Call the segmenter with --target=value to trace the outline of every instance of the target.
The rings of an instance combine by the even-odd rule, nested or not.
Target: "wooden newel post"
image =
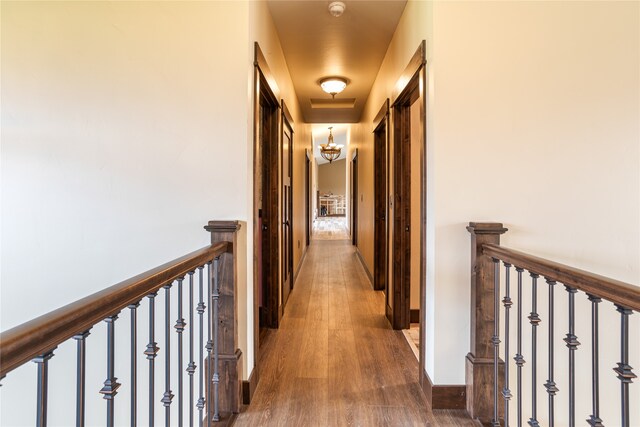
[[[500,235],[508,230],[500,223],[480,223],[470,222],[467,228],[471,235],[471,276],[470,351],[466,357],[466,382],[467,410],[471,417],[478,420],[484,425],[489,425],[493,418],[493,409],[494,367],[493,363],[494,349],[491,339],[494,333],[494,280],[495,276],[494,263],[491,257],[484,255],[482,249],[482,244],[500,244]],[[504,363],[501,359],[499,367],[500,372],[499,379],[503,378]],[[500,383],[500,389],[504,383],[502,379]],[[499,416],[503,417],[503,409]]]
[[[209,221],[204,228],[211,233],[211,243],[213,244],[223,241],[232,242],[230,250],[220,256],[219,263],[219,332],[219,406],[222,419],[227,421],[230,414],[239,412],[241,403],[242,358],[242,353],[238,346],[238,329],[237,308],[238,304],[237,295],[237,250],[238,246],[237,235],[241,225],[238,221]],[[208,405],[210,411],[208,419],[212,419],[213,405]],[[205,378],[211,381],[212,373],[207,372]],[[207,396],[207,401],[211,402],[212,396]],[[209,364],[205,363],[205,368]]]

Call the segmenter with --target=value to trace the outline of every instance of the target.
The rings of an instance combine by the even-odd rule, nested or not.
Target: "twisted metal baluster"
[[[588,294],[588,298],[591,303],[592,337],[592,404],[593,414],[586,420],[591,427],[604,427],[603,423],[599,416],[599,340],[598,327],[599,323],[598,308],[599,303],[602,301],[601,298]]]
[[[536,392],[537,374],[537,327],[541,321],[537,311],[537,279],[539,275],[535,273],[530,273],[532,280],[532,311],[528,317],[532,326],[532,415],[528,423],[532,427],[539,427],[539,423],[537,419],[537,396]]]
[[[49,351],[33,359],[33,360],[37,365],[37,395],[36,426],[39,427],[46,427],[47,423],[48,386],[48,362],[53,356],[54,348]]]
[[[214,367],[213,371],[214,401],[214,408],[213,421],[220,421],[219,406],[219,343],[218,338],[219,316],[219,298],[220,294],[219,283],[219,258],[215,258],[213,265],[213,275],[210,269],[210,277],[213,276],[213,326],[214,336],[213,340],[214,346]],[[212,268],[211,263],[208,268]]]
[[[617,311],[621,314],[621,360],[614,369],[618,378],[621,382],[621,427],[629,427],[630,423],[629,390],[629,385],[636,376],[632,371],[632,367],[628,364],[629,360],[629,317],[633,312],[629,309],[616,304]]]
[[[165,291],[165,391],[161,400],[165,408],[165,423],[166,427],[170,427],[170,406],[174,396],[172,393],[170,385],[170,353],[171,355],[170,344],[171,329],[170,320],[170,290],[173,284],[169,283],[162,287]]]
[[[82,427],[85,425],[85,405],[86,383],[86,339],[90,334],[90,328],[84,332],[79,334],[78,334],[73,337],[77,342],[77,362],[76,407],[76,427]]]
[[[154,292],[148,295],[149,301],[149,342],[144,353],[146,355],[149,362],[149,426],[154,427],[154,390],[155,386],[154,375],[154,360],[158,352],[159,348],[154,340],[155,322],[155,298],[158,294]]]
[[[565,286],[569,296],[569,332],[564,340],[569,350],[569,427],[575,427],[575,352],[580,344],[575,333],[575,294],[577,293],[577,289]]]
[[[189,278],[189,351],[189,363],[187,368],[187,372],[189,376],[189,426],[193,427],[194,423],[194,380],[193,376],[196,370],[196,366],[194,360],[194,329],[195,325],[194,321],[193,292],[193,279],[194,271],[188,272]]]
[[[499,317],[500,275],[499,260],[493,257],[494,267],[494,333],[491,339],[494,351],[494,358],[493,365],[494,371],[493,378],[494,382],[493,399],[493,418],[491,424],[494,427],[499,427],[500,425],[498,413],[498,383],[499,369],[498,365],[499,355],[499,346],[500,342],[499,335]]]
[[[207,312],[207,342],[206,346],[207,356],[207,370],[206,372],[208,376],[212,376],[212,352],[213,348],[212,331],[213,314],[212,291],[213,284],[211,261],[207,262],[207,299],[209,306]],[[208,400],[207,405],[207,416],[208,418],[212,416],[211,412],[212,388],[211,390],[212,382],[209,378],[205,378],[206,382]]]
[[[548,361],[549,377],[545,385],[548,394],[549,404],[549,427],[554,427],[555,420],[554,411],[554,396],[559,391],[554,380],[554,290],[556,282],[547,278],[546,280],[549,286],[549,346]]]
[[[514,358],[514,360],[517,366],[517,426],[522,427],[522,370],[525,360],[522,354],[522,309],[523,305],[522,300],[522,274],[524,269],[516,266],[517,278],[517,293],[518,297],[517,318],[517,352]]]
[[[130,310],[131,334],[131,341],[130,345],[131,349],[130,367],[131,375],[131,387],[130,402],[131,410],[130,421],[131,427],[135,427],[137,424],[137,359],[136,355],[137,341],[137,309],[141,303],[137,302],[128,306]]]
[[[204,414],[203,412],[205,405],[204,390],[204,386],[203,382],[204,378],[203,366],[204,344],[204,339],[203,335],[204,329],[204,314],[206,307],[203,298],[203,266],[198,267],[199,273],[199,302],[197,306],[197,311],[199,315],[199,362],[198,366],[200,366],[199,377],[199,398],[196,406],[199,411],[199,426],[203,427],[203,418]]]
[[[178,286],[178,313],[175,328],[178,335],[178,389],[178,423],[179,427],[183,427],[183,348],[183,339],[182,334],[186,325],[184,318],[182,316],[182,285],[184,277],[177,278]]]
[[[504,399],[505,409],[504,421],[505,427],[509,427],[509,403],[512,396],[509,386],[509,365],[508,361],[510,356],[509,352],[510,336],[510,309],[513,304],[510,293],[510,272],[511,264],[507,263],[504,263],[505,269],[505,296],[503,299],[503,303],[505,310],[505,354],[504,358],[505,362],[505,377],[504,387],[502,391],[502,395]]]
[[[104,385],[100,392],[105,400],[107,400],[107,427],[114,427],[114,400],[120,385],[114,375],[115,359],[115,335],[114,324],[118,317],[117,313],[105,319],[107,326],[107,378],[104,383]]]

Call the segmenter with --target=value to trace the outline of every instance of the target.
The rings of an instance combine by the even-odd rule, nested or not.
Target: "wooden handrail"
[[[0,379],[9,372],[35,357],[43,354],[70,338],[87,330],[97,323],[117,313],[131,304],[138,302],[144,297],[158,290],[164,285],[171,282],[224,253],[233,251],[233,243],[224,241],[200,249],[81,299],[22,324],[0,334]]]
[[[482,244],[483,254],[543,276],[549,280],[555,281],[616,304],[640,312],[640,288],[624,282],[602,276],[552,261],[541,258],[495,244]]]

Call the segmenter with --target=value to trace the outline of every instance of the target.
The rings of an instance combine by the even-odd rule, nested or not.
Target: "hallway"
[[[384,315],[384,293],[373,291],[353,248],[348,240],[315,240],[311,245],[285,310],[280,329],[270,331],[261,348],[260,381],[250,406],[238,415],[235,426],[363,426],[474,425],[463,411],[436,411],[432,414],[426,404],[418,382],[418,364],[401,331],[392,331]]]

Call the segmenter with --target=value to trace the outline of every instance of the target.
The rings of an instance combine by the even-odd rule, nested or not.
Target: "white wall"
[[[433,2],[409,1],[366,106],[362,125],[368,133],[372,118],[386,96],[391,97],[397,79],[421,40],[427,39],[428,78],[427,151],[428,172],[427,287],[427,372],[436,384],[464,384],[464,356],[468,351],[469,321],[469,236],[464,226],[470,221],[502,221],[511,230],[503,237],[503,243],[545,257],[640,285],[640,213],[639,4],[635,2]],[[617,347],[617,334],[608,334],[603,348],[612,349],[601,369],[611,390],[618,391],[615,381],[609,381]],[[616,425],[615,405],[607,400],[607,420]],[[578,335],[584,337],[582,351],[588,353],[588,330],[581,329]],[[632,348],[632,366],[640,366],[638,346]],[[566,373],[566,355],[559,353],[557,365]],[[635,338],[640,326],[632,316]],[[558,326],[566,334],[566,323]],[[567,391],[566,380],[560,389]],[[618,324],[614,313],[613,326]]]
[[[209,236],[202,228],[210,219],[238,219],[249,223],[251,186],[248,173],[248,82],[252,51],[248,35],[248,2],[2,2],[2,270],[1,327],[2,331],[79,298],[208,244]],[[60,348],[51,363],[51,384],[69,384],[50,395],[50,425],[68,425],[74,402],[66,398],[73,390],[75,360],[71,346]],[[17,420],[8,409],[32,401],[36,394],[20,395],[14,385],[35,386],[35,365],[27,364],[26,374],[12,373],[2,383],[2,425],[32,424],[34,419],[28,410]],[[103,420],[104,404],[97,392],[104,377],[101,361],[88,385],[90,424]],[[104,327],[96,326],[87,344],[99,362],[104,356]],[[119,417],[126,417],[128,388],[123,385],[117,406]],[[128,314],[123,313],[116,335],[123,340],[128,336]],[[118,361],[118,377],[126,380],[127,360]],[[246,286],[246,274],[240,271],[241,293]],[[239,260],[246,271],[246,260]]]

